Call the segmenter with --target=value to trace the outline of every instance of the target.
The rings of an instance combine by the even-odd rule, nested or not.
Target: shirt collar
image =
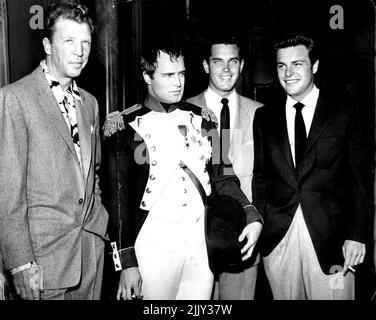
[[[207,98],[211,100],[212,101],[218,101],[218,104],[221,104],[221,101],[223,97],[219,95],[215,92],[209,87],[208,86],[206,93]],[[231,92],[231,94],[226,97],[229,101],[229,106],[234,104],[236,101],[236,90],[233,90],[233,92]]]
[[[319,89],[314,85],[313,89],[300,101],[306,107],[314,107],[316,106],[319,95]],[[286,104],[286,108],[293,108],[293,107],[298,101],[295,100],[288,95],[287,94]]]
[[[40,61],[40,65],[48,83],[58,101],[59,102],[64,99],[64,97],[67,93],[73,96],[73,98],[82,101],[78,87],[75,80],[72,80],[72,81],[67,90],[65,94],[60,84],[52,74],[49,69],[45,60]]]

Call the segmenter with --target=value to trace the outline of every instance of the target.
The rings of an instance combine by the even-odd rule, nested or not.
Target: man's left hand
[[[363,263],[366,251],[365,245],[366,244],[351,240],[345,240],[344,244],[342,248],[344,259],[345,259],[343,269],[343,273],[347,273],[346,272],[349,266],[354,266]]]
[[[241,250],[241,253],[244,254],[242,258],[243,261],[251,257],[252,254],[255,246],[260,235],[262,229],[262,225],[260,222],[256,221],[247,225],[243,230],[241,234],[238,239],[240,243],[241,242],[247,237],[247,242]]]

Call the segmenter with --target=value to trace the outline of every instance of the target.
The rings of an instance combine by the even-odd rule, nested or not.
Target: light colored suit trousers
[[[343,266],[333,266],[330,275],[324,274],[321,269],[302,213],[300,205],[285,236],[281,241],[268,256],[263,258],[265,271],[275,300],[354,300],[354,292],[355,278],[350,270],[344,275],[341,270]]]

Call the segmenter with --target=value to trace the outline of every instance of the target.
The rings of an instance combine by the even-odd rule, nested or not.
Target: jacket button
[[[154,175],[150,175],[150,180],[155,180],[155,176]]]
[[[141,204],[142,207],[146,207],[146,202],[144,201],[142,201]]]
[[[152,192],[151,189],[147,188],[146,191],[146,193],[150,194]]]
[[[155,160],[154,160],[151,162],[152,166],[156,166],[157,165],[157,161]]]
[[[83,199],[81,197],[78,202],[80,203],[78,204],[82,204],[83,203]]]

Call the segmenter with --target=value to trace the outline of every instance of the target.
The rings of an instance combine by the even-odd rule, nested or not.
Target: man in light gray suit
[[[101,202],[97,171],[100,164],[100,145],[98,105],[94,97],[78,87],[73,79],[80,75],[88,60],[91,46],[92,22],[86,7],[75,4],[54,4],[47,8],[45,26],[46,35],[43,41],[46,58],[33,72],[20,80],[0,90],[0,204],[0,243],[6,269],[10,270],[17,293],[22,299],[100,299],[103,265],[104,241],[106,234],[108,215]]]
[[[235,87],[244,65],[244,61],[241,55],[240,44],[236,38],[225,37],[210,39],[203,63],[204,70],[209,76],[209,84],[208,89],[196,96],[188,99],[187,101],[194,104],[210,108],[220,120],[222,115],[225,104],[229,111],[229,133],[219,127],[222,140],[225,134],[229,134],[230,140],[228,159],[233,165],[233,169],[240,181],[242,190],[250,201],[252,201],[251,187],[253,168],[253,118],[256,110],[262,104],[237,94]],[[242,269],[229,270],[220,274],[214,290],[214,298],[222,300],[246,300],[253,299],[254,295],[257,273],[258,258],[251,259],[243,265]],[[253,224],[259,235],[262,227],[262,220]]]

